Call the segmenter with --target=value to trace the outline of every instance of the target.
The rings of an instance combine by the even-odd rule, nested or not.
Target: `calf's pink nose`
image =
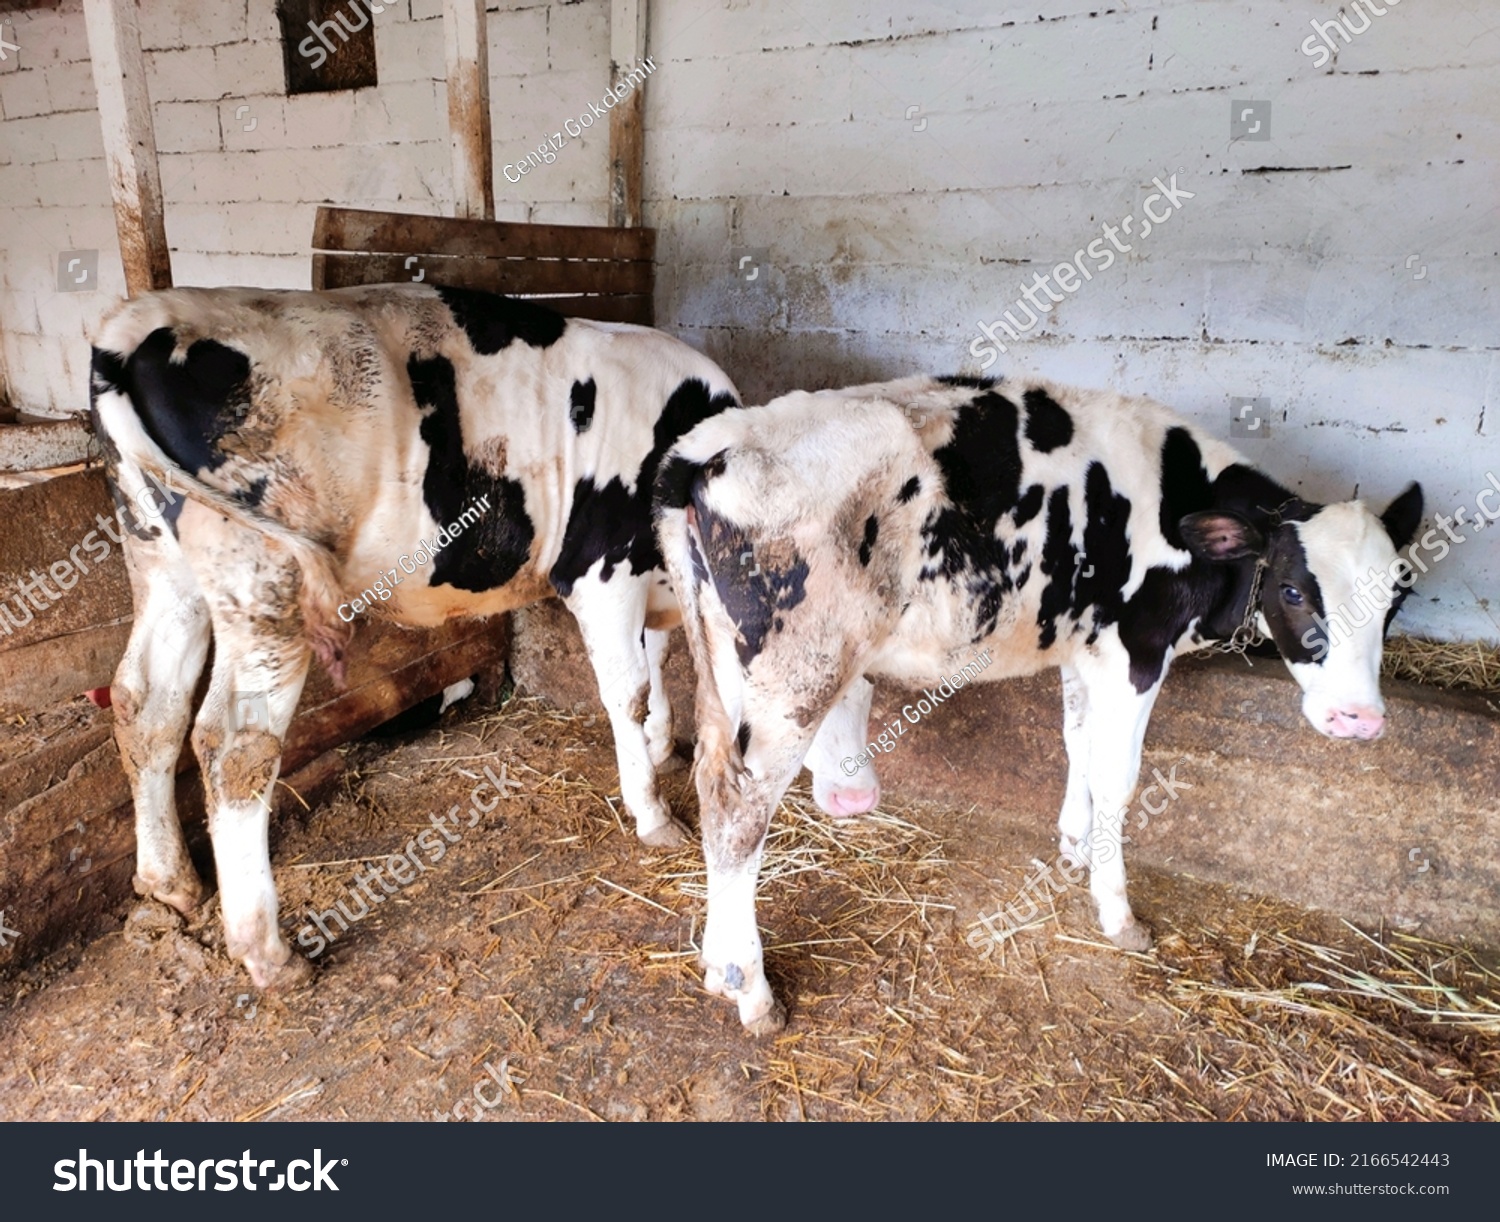
[[[1356,738],[1364,740],[1374,740],[1383,734],[1385,719],[1382,713],[1370,708],[1356,707],[1348,710],[1330,710],[1326,715],[1325,724],[1330,735],[1337,738]]]
[[[880,798],[880,790],[878,786],[867,790],[843,789],[833,788],[829,793],[830,813],[838,817],[850,817],[865,813],[875,808]]]

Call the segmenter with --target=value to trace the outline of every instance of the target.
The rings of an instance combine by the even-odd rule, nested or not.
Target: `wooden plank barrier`
[[[489,291],[534,299],[567,316],[653,325],[655,231],[649,229],[530,224],[413,215],[324,206],[319,208],[314,230],[312,284],[315,289],[331,289],[361,284],[414,281]]]

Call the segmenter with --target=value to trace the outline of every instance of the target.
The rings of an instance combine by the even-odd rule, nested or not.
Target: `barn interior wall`
[[[1034,371],[1062,381],[1152,395],[1178,408],[1305,496],[1385,501],[1419,477],[1431,512],[1469,507],[1500,464],[1500,33],[1489,7],[1456,0],[1389,6],[1319,71],[1301,49],[1313,21],[1337,18],[1338,4],[1241,0],[902,3],[854,0],[797,5],[660,0],[651,10],[650,47],[658,68],[647,99],[647,222],[661,229],[658,317],[705,347],[752,398],[926,371],[978,371],[979,324],[1028,315],[1015,305],[1025,287],[1130,215],[1137,233],[1154,177],[1194,195],[1144,238],[1118,235],[1132,250],[1082,282],[1016,343],[987,372]],[[1401,614],[1406,631],[1500,640],[1500,549],[1482,534],[1438,563]],[[1231,397],[1268,400],[1271,438],[1230,438]],[[1231,140],[1232,101],[1270,101],[1269,140]]]
[[[373,16],[379,85],[369,89],[287,96],[275,0],[145,0],[140,15],[174,277],[177,284],[309,288],[312,223],[318,203],[453,215],[441,0],[395,0]],[[0,328],[19,406],[43,415],[81,411],[87,400],[85,329],[124,292],[81,1],[65,0],[56,10],[0,14],[0,35],[18,46],[0,65]],[[557,153],[547,170],[510,183],[504,171],[603,94],[608,84],[608,0],[570,3],[491,3],[488,24],[497,220],[601,224],[607,222],[607,123],[597,123]],[[57,255],[74,249],[99,251],[97,291],[58,291]]]
[[[656,0],[650,11],[646,221],[660,230],[658,320],[720,359],[750,398],[922,370],[977,370],[986,352],[978,328],[1018,309],[1023,286],[1141,211],[1156,176],[1192,195],[1163,223],[1067,294],[987,372],[1022,370],[1159,397],[1228,439],[1232,398],[1263,400],[1272,436],[1232,438],[1248,457],[1307,496],[1388,498],[1419,477],[1431,512],[1470,508],[1500,460],[1500,255],[1495,238],[1500,120],[1500,31],[1466,0],[1390,5],[1321,69],[1300,46],[1338,6],[1292,0],[1134,0],[1106,11],[1093,0],[769,3],[752,0]],[[374,17],[380,84],[374,89],[286,98],[274,0],[148,0],[141,13],[176,282],[306,287],[316,203],[451,213],[440,0],[399,0]],[[0,36],[19,47],[0,66],[0,348],[18,407],[56,415],[86,401],[84,329],[123,291],[80,0],[50,10],[1,14]],[[500,219],[600,223],[607,218],[607,124],[570,136],[564,126],[602,100],[608,69],[608,1],[491,4],[489,35],[497,213]],[[1500,641],[1500,556],[1483,535],[1435,566],[1403,613],[1406,630]],[[97,291],[58,291],[58,253],[98,250]],[[1265,139],[1231,138],[1232,102],[1271,103]],[[556,132],[565,143],[517,183],[504,172]]]

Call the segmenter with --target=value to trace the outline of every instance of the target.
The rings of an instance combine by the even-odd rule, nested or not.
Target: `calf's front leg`
[[[1152,944],[1150,929],[1135,917],[1128,899],[1121,833],[1138,780],[1144,735],[1161,681],[1144,693],[1137,693],[1129,679],[1126,665],[1105,665],[1080,674],[1087,688],[1087,786],[1092,802],[1092,828],[1078,849],[1090,867],[1090,889],[1097,906],[1101,929],[1118,948],[1133,951],[1146,951]]]
[[[600,697],[609,718],[615,743],[622,801],[635,819],[638,838],[650,847],[671,848],[687,843],[688,830],[674,818],[659,789],[651,739],[669,737],[670,712],[663,695],[657,699],[653,718],[652,671],[648,646],[660,665],[666,634],[645,629],[646,587],[640,579],[630,580],[616,570],[613,582],[601,582],[591,575],[577,582],[566,603],[579,625],[599,687]],[[654,754],[666,757],[659,740]]]

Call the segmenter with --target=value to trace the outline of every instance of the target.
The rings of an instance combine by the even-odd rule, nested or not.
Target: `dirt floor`
[[[155,903],[121,907],[120,931],[63,952],[0,985],[0,1119],[440,1119],[467,1098],[463,1116],[487,1119],[1500,1119],[1500,981],[1494,959],[1397,935],[1374,941],[1348,926],[1191,879],[1132,872],[1134,907],[1158,932],[1155,951],[1128,956],[1100,942],[1087,890],[1075,887],[986,959],[964,942],[973,920],[1014,898],[1038,858],[1051,859],[1057,794],[1019,794],[1003,816],[912,806],[836,825],[794,789],[775,824],[759,906],[773,984],[790,1007],[790,1024],[778,1038],[760,1043],[743,1035],[731,1005],[701,993],[694,955],[704,877],[698,847],[668,855],[639,846],[617,801],[608,725],[517,697],[497,712],[455,710],[424,735],[347,747],[343,793],[283,827],[272,849],[285,927],[294,939],[310,911],[348,900],[352,878],[467,801],[486,765],[519,785],[427,870],[332,942],[307,990],[261,995],[224,955],[216,902],[190,924]],[[675,810],[694,817],[687,771],[667,778]]]

